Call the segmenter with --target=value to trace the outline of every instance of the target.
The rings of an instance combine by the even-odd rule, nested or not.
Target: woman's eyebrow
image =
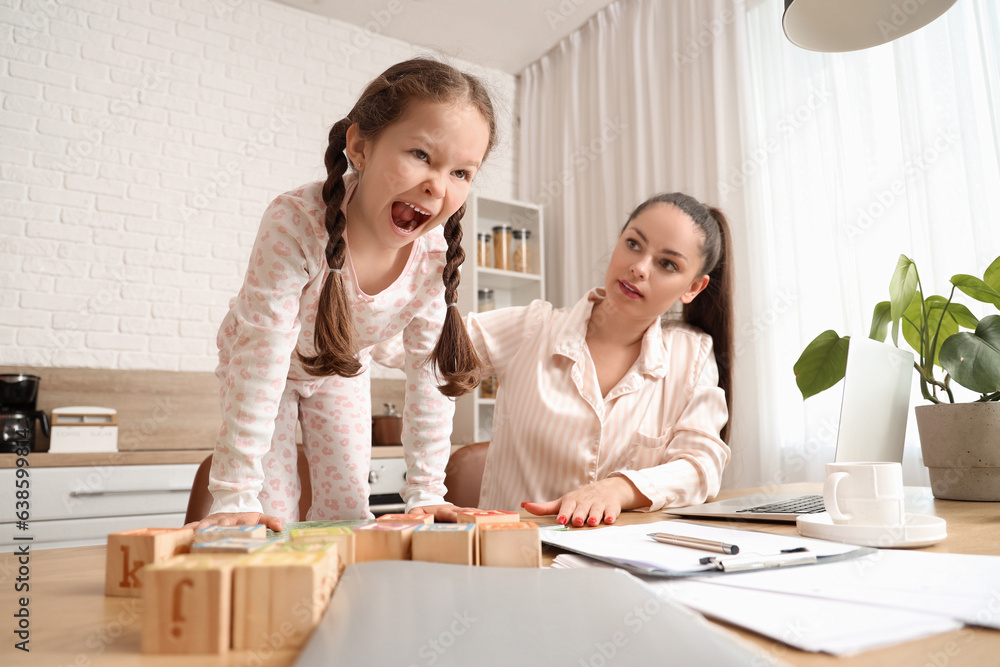
[[[660,254],[671,256],[675,256],[685,260],[688,258],[682,253],[668,248],[664,248],[659,251]],[[633,231],[642,239],[644,243],[648,244],[648,238],[638,228],[632,227],[632,231]]]

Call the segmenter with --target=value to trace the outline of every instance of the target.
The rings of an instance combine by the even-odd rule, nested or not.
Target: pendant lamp
[[[823,52],[841,52],[858,50],[883,44],[915,31],[933,21],[955,4],[956,0],[785,0],[785,9],[782,21],[784,32],[789,41],[804,49]]]

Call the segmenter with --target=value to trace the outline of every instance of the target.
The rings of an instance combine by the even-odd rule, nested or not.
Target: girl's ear
[[[357,168],[359,164],[363,165],[368,155],[370,144],[369,140],[363,137],[360,131],[358,123],[353,123],[348,129],[346,133],[346,154],[351,164]]]
[[[680,297],[680,301],[685,304],[689,303],[702,291],[706,288],[709,282],[710,278],[708,275],[704,275],[692,282],[688,291]]]

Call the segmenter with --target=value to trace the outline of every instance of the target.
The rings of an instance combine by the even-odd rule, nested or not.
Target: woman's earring
[[[356,168],[359,170],[360,170],[362,166],[361,162],[357,162],[356,164]]]

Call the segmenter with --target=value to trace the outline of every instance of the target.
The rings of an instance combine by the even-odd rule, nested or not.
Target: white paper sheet
[[[706,615],[755,632],[804,651],[848,655],[961,628],[964,624],[946,616],[882,607],[859,603],[808,597],[730,586],[719,585],[726,578],[698,579],[670,579],[642,577],[643,582],[654,590],[659,597],[678,603]],[[614,566],[574,554],[559,554],[553,563],[553,568],[600,567]]]
[[[798,596],[720,585],[720,578],[710,580],[651,580],[647,578],[645,582],[666,597],[711,617],[717,618],[772,638],[802,650],[840,655],[848,655],[961,628],[963,623],[944,616],[835,600]]]
[[[851,560],[825,564],[821,567],[791,568],[784,571],[761,571],[728,575],[712,581],[720,585],[845,601],[944,615],[967,624],[1000,629],[1000,557],[913,551],[880,550],[874,554]]]

